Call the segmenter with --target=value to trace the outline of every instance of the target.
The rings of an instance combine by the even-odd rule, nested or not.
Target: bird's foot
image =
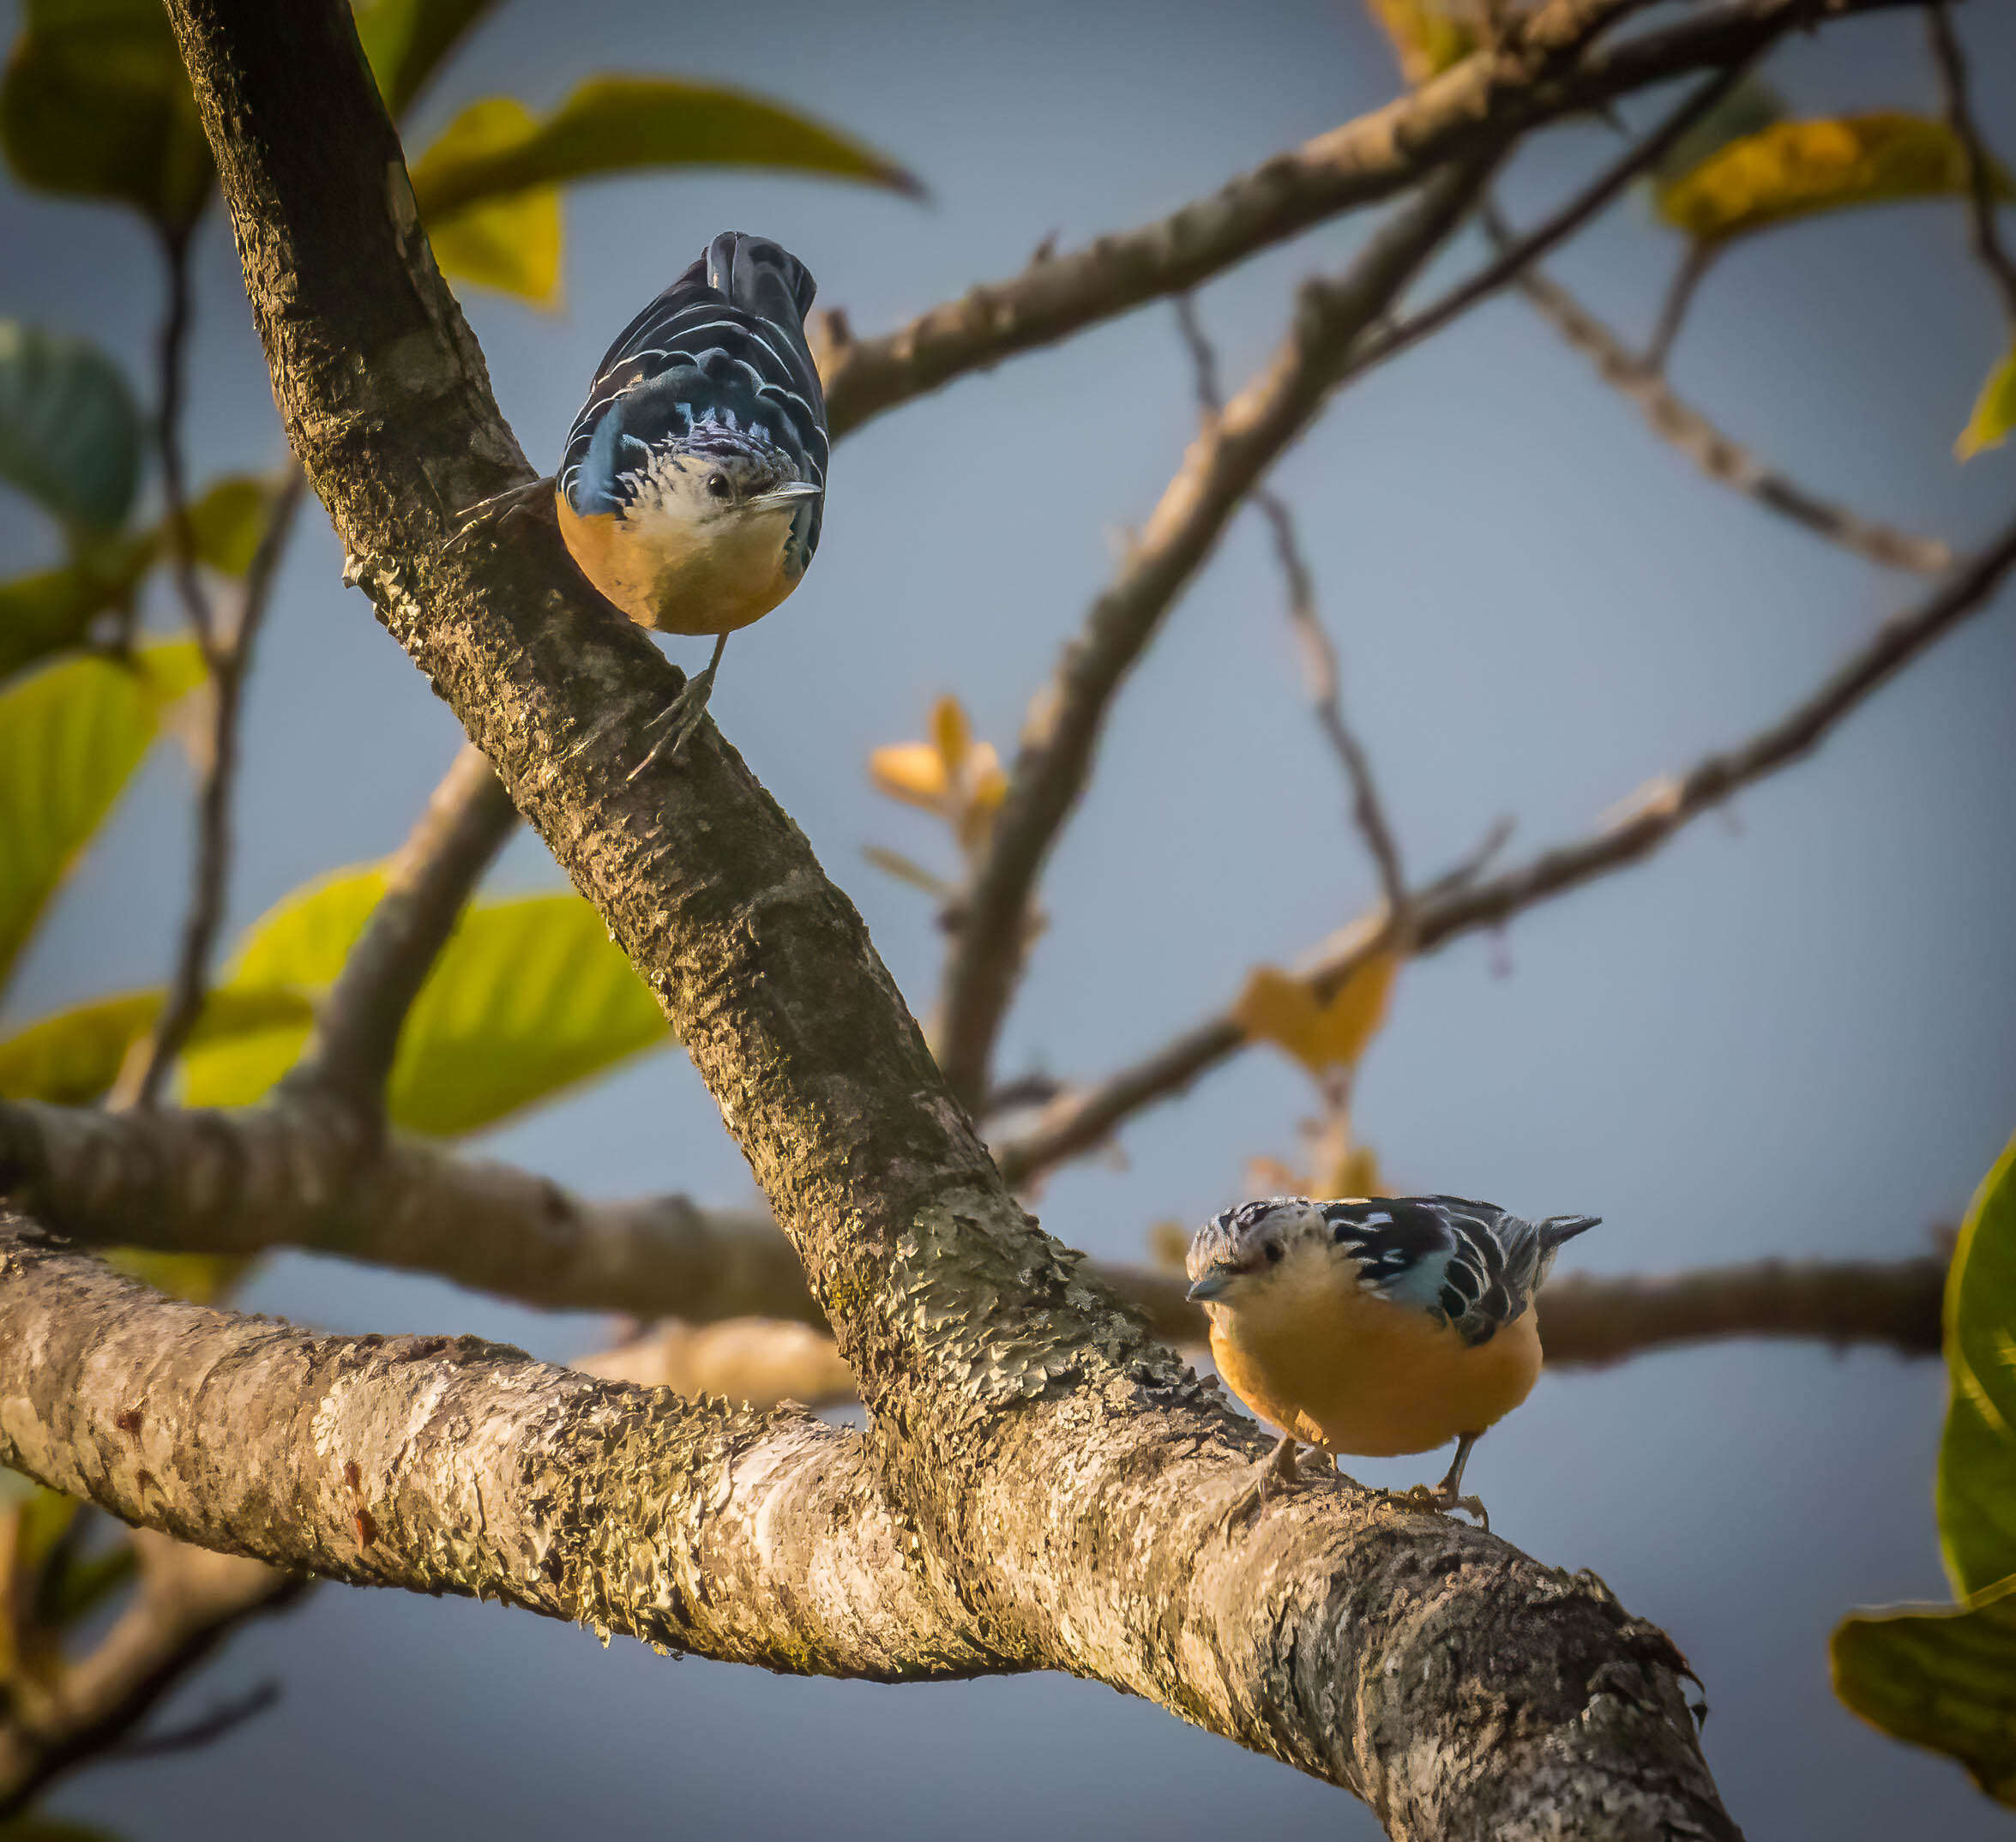
[[[1226,1509],[1223,1520],[1228,1529],[1249,1519],[1275,1495],[1289,1492],[1303,1483],[1299,1470],[1298,1442],[1291,1436],[1284,1435],[1272,1451],[1253,1466],[1249,1483]]]
[[[1398,1507],[1423,1512],[1446,1514],[1459,1509],[1473,1516],[1487,1533],[1489,1528],[1488,1513],[1479,1497],[1458,1494],[1457,1490],[1446,1483],[1439,1486],[1418,1484],[1403,1491],[1383,1490],[1375,1494]]]
[[[664,722],[671,725],[625,778],[633,782],[663,753],[676,765],[683,760],[685,746],[703,719],[712,689],[712,671],[690,678],[668,707],[652,720],[652,727]]]
[[[554,483],[551,478],[542,478],[517,485],[479,501],[461,513],[461,521],[447,543],[449,549],[462,544],[477,527],[494,519],[502,521],[528,513],[544,500],[549,503]]]

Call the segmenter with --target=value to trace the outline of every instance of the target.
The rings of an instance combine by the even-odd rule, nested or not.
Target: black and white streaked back
[[[635,490],[650,452],[665,448],[704,454],[714,445],[775,450],[795,479],[825,486],[829,451],[823,393],[803,328],[816,285],[804,265],[773,241],[725,232],[713,238],[705,253],[634,319],[607,351],[569,434],[557,485],[570,505],[585,515],[622,509]],[[794,535],[800,569],[817,546],[823,497],[807,500]]]
[[[1525,1313],[1544,1280],[1562,1243],[1598,1224],[1595,1217],[1556,1217],[1536,1224],[1489,1203],[1445,1195],[1422,1197],[1361,1199],[1320,1204],[1334,1248],[1354,1261],[1361,1286],[1397,1303],[1413,1305],[1456,1329],[1468,1345],[1480,1345]]]

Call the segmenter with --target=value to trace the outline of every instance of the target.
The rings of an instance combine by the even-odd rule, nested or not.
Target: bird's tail
[[[1536,1225],[1543,1249],[1550,1253],[1568,1241],[1600,1224],[1602,1218],[1580,1215],[1564,1215],[1547,1219]]]
[[[724,232],[711,240],[707,255],[707,282],[736,306],[787,328],[800,330],[815,297],[816,283],[803,264],[774,241],[736,232]]]

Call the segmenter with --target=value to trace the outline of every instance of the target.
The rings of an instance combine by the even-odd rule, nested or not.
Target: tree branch
[[[957,1603],[930,1578],[870,1474],[862,1439],[788,1408],[759,1416],[553,1368],[477,1338],[329,1338],[165,1298],[87,1258],[52,1246],[21,1217],[0,1219],[0,1460],[138,1526],[290,1571],[417,1591],[496,1598],[537,1612],[633,1634],[679,1651],[791,1670],[894,1681],[965,1676],[992,1663]]]
[[[1191,289],[1246,258],[1339,214],[1394,196],[1432,172],[1539,125],[1586,111],[1664,80],[1752,57],[1793,27],[1919,0],[1739,0],[1612,45],[1589,45],[1592,23],[1608,24],[1615,9],[1599,0],[1555,0],[1512,45],[1478,51],[1417,89],[1274,159],[1169,217],[1062,254],[1045,254],[1011,280],[980,286],[880,338],[858,341],[830,315],[820,361],[835,437],[889,409],[1016,353],[1054,342],[1158,298]]]
[[[1808,697],[1734,749],[1706,756],[1683,773],[1654,780],[1626,802],[1620,816],[1585,839],[1556,848],[1497,878],[1474,881],[1417,900],[1413,911],[1415,948],[1423,954],[1651,854],[1693,819],[1815,749],[1831,730],[1911,660],[1985,606],[2016,558],[2016,523],[2011,524],[1917,607],[1893,616]],[[1023,1186],[1063,1161],[1104,1141],[1116,1126],[1143,1108],[1182,1093],[1209,1069],[1243,1050],[1249,1040],[1230,1008],[1208,1017],[1135,1063],[1089,1088],[1065,1092],[1022,1137],[994,1148],[1006,1180]],[[1331,991],[1381,947],[1386,917],[1378,910],[1339,930],[1300,967],[1321,994]]]
[[[515,827],[517,811],[480,750],[465,743],[411,834],[388,867],[386,888],[318,1011],[315,1026],[299,1060],[280,1085],[283,1096],[298,1100],[325,1093],[375,1127],[382,1125],[385,1090],[406,1017],[473,890]]]
[[[1408,1515],[1339,1483],[1268,1507],[1238,1543],[1223,1540],[1224,1513],[1263,1444],[1075,1272],[1075,1257],[1035,1230],[1002,1188],[846,899],[825,881],[804,840],[707,725],[684,761],[633,778],[647,720],[663,708],[671,671],[643,637],[579,587],[555,532],[520,526],[450,547],[458,510],[528,475],[483,376],[481,358],[430,258],[346,6],[173,0],[171,7],[247,266],[255,317],[294,442],[384,623],[426,671],[671,1016],[806,1267],[870,1409],[858,1442],[796,1417],[749,1426],[767,1460],[773,1440],[803,1441],[768,1474],[864,1466],[817,1507],[843,1569],[862,1553],[869,1519],[895,1505],[906,1541],[879,1568],[880,1600],[854,1609],[859,1622],[954,1582],[935,1641],[1074,1671],[1168,1705],[1247,1744],[1360,1790],[1399,1837],[1489,1835],[1509,1842],[1600,1822],[1618,1836],[1734,1836],[1700,1761],[1670,1645],[1592,1580],[1537,1567],[1478,1530]],[[499,1550],[498,1520],[523,1521],[489,1492],[428,1506],[393,1494],[367,1544],[346,1534],[322,1479],[264,1482],[250,1526],[269,1526],[276,1502],[344,1578],[397,1562],[430,1582],[472,1574],[531,1602],[635,1610],[625,1581],[689,1566],[649,1533],[676,1526],[683,1539],[731,1538],[704,1513],[692,1535],[662,1500],[697,1487],[733,1495],[748,1466],[725,1476],[712,1454],[733,1427],[694,1424],[697,1410],[579,1376],[556,1384],[486,1351],[418,1379],[485,1427],[478,1451],[459,1437],[456,1475],[473,1475],[499,1424],[543,1395],[555,1403],[545,1428],[511,1428],[512,1472],[561,1502],[557,1582],[527,1581]],[[0,1418],[66,1479],[86,1482],[78,1449],[125,1510],[141,1507],[129,1470],[106,1462],[118,1450],[74,1412],[53,1432],[0,1380]],[[808,1616],[775,1643],[774,1598],[686,1602],[661,1615],[680,1637],[696,1620],[737,1621],[738,1642],[764,1659],[803,1669],[844,1653]],[[400,1400],[401,1364],[382,1388],[324,1403],[336,1445],[371,1434],[360,1487],[376,1494],[393,1432],[420,1466],[429,1448]],[[222,1401],[204,1423],[269,1424],[275,1400],[326,1396],[321,1365],[347,1349],[257,1333],[297,1351],[297,1375]],[[178,1473],[169,1515],[202,1515],[195,1480]],[[640,1476],[656,1498],[648,1526],[623,1515]],[[621,1564],[579,1550],[619,1532]],[[357,1354],[374,1382],[394,1346]],[[243,1480],[220,1476],[209,1490],[237,1502]],[[41,1342],[87,1300],[67,1297]],[[215,1466],[246,1462],[200,1438]],[[806,1590],[803,1579],[766,1586],[778,1597]]]
[[[1953,27],[1946,0],[1930,0],[1925,9],[1926,22],[1941,85],[1946,120],[1962,149],[1966,165],[1969,222],[1973,251],[2001,294],[2007,318],[2016,330],[2016,264],[2001,241],[1996,218],[1997,204],[1994,164],[1969,105],[1966,60]]]
[[[1437,178],[1411,208],[1382,227],[1343,277],[1304,283],[1289,335],[1264,370],[1199,435],[1114,580],[1092,606],[1032,711],[1003,802],[970,882],[944,971],[936,1054],[954,1093],[972,1106],[985,1093],[993,1045],[1022,965],[1028,906],[1043,866],[1089,779],[1104,722],[1121,685],[1256,481],[1305,430],[1348,364],[1354,345],[1459,225],[1496,161],[1483,155]]]
[[[1617,337],[1569,293],[1537,268],[1528,268],[1514,285],[1568,343],[1592,361],[1603,380],[1638,408],[1652,430],[1709,478],[1842,547],[1884,566],[1937,575],[1952,566],[1953,552],[1947,543],[1867,520],[1810,491],[1759,460],[1676,395],[1657,367],[1633,354]]]
[[[240,1625],[253,1616],[291,1605],[306,1586],[303,1579],[243,1558],[188,1546],[143,1529],[130,1532],[140,1562],[138,1589],[106,1634],[87,1655],[63,1665],[58,1694],[27,1708],[17,1696],[0,1708],[0,1821],[20,1813],[57,1778],[120,1746],[174,1687],[209,1658]]]
[[[117,1108],[154,1105],[161,1083],[196,1026],[207,995],[209,969],[227,898],[232,849],[231,806],[237,776],[244,693],[256,639],[268,608],[277,574],[307,483],[299,467],[291,461],[268,508],[268,521],[247,571],[237,629],[226,635],[196,578],[177,436],[164,433],[164,448],[178,456],[170,473],[171,525],[175,549],[174,569],[209,671],[213,716],[208,752],[200,768],[196,838],[190,897],[167,997],[152,1029],[130,1051],[107,1104]],[[172,331],[163,340],[178,353],[165,371],[179,376],[180,326],[187,317],[185,304],[170,316]],[[179,405],[179,383],[165,388],[165,418]],[[185,264],[178,252],[173,272],[181,278]],[[178,281],[178,298],[186,292],[186,281]]]
[[[1377,870],[1388,913],[1400,923],[1407,907],[1408,892],[1399,847],[1364,748],[1343,714],[1339,659],[1316,605],[1313,575],[1302,549],[1291,511],[1280,495],[1264,485],[1255,487],[1251,498],[1269,525],[1287,596],[1286,611],[1303,659],[1305,684],[1321,731],[1338,759],[1351,796],[1351,815]],[[1176,299],[1178,326],[1192,358],[1201,413],[1207,429],[1223,412],[1216,354],[1197,316],[1194,298],[1185,293]]]

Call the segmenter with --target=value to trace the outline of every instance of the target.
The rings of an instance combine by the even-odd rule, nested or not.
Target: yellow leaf
[[[1387,951],[1366,960],[1324,1003],[1319,1001],[1307,983],[1268,966],[1255,970],[1234,1008],[1234,1015],[1249,1038],[1274,1042],[1314,1073],[1354,1066],[1384,1020],[1399,958]]]
[[[1964,192],[1968,184],[1965,151],[1946,123],[1897,111],[1881,111],[1844,117],[1781,122],[1733,141],[1654,194],[1658,210],[1669,223],[1701,242],[1722,241],[1772,225],[1832,209]],[[1997,168],[1993,177],[1995,188],[2004,197],[2013,196],[2009,176]]]
[[[1453,65],[1477,48],[1477,38],[1471,22],[1456,16],[1458,9],[1447,0],[1367,0],[1368,9],[1393,43],[1405,82],[1414,87]]]
[[[931,721],[933,738],[942,761],[948,782],[957,782],[972,742],[971,726],[959,699],[948,694],[940,697],[933,707]]]
[[[1956,457],[1964,462],[1989,448],[1999,446],[2016,425],[2016,345],[1991,370],[1977,400],[1969,423],[1955,444]]]
[[[919,742],[885,745],[870,752],[869,773],[876,788],[888,797],[936,810],[942,809],[948,786],[942,756],[935,746]]]
[[[563,231],[559,190],[550,185],[536,185],[432,212],[426,226],[439,267],[447,276],[519,295],[543,307],[557,307]],[[460,113],[414,166],[412,182],[423,196],[430,173],[448,163],[517,146],[535,132],[536,124],[523,104],[501,95],[477,101]]]

